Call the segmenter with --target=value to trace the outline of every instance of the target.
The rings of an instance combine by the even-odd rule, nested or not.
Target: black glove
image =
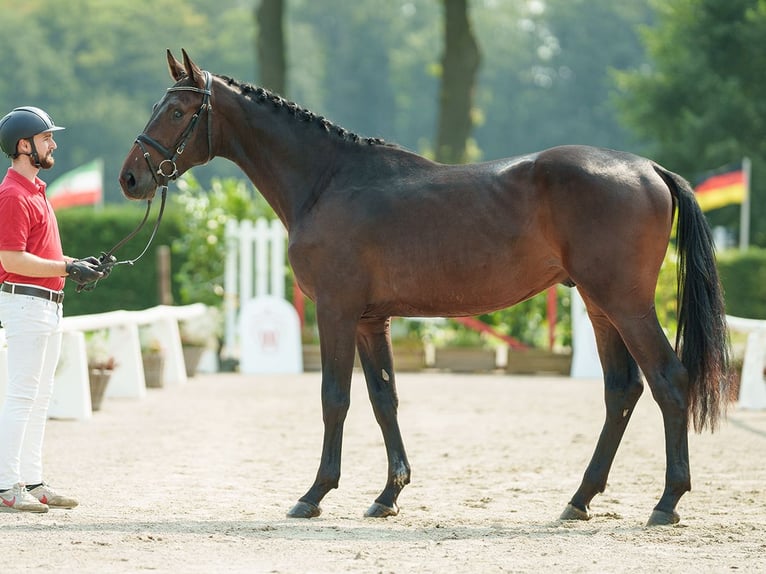
[[[80,286],[97,281],[103,277],[103,273],[98,270],[96,266],[86,260],[74,260],[66,264],[66,271],[70,279],[76,282]]]
[[[97,260],[97,269],[103,273],[103,278],[108,277],[117,260],[115,256],[102,252],[100,256]],[[87,259],[95,259],[94,257],[90,257]]]
[[[95,267],[97,267],[101,263],[99,259],[94,256],[87,256],[89,257],[82,258],[76,261],[83,261],[88,263]]]
[[[107,255],[106,253],[102,252],[98,258],[94,256],[90,256],[77,260],[79,261],[86,262],[90,264],[98,271],[102,272],[102,279],[108,277],[117,260],[113,255]]]

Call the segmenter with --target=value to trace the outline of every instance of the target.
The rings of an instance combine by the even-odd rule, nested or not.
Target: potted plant
[[[113,371],[116,365],[114,357],[110,354],[108,343],[108,337],[106,331],[97,331],[88,334],[86,338],[86,351],[88,363],[89,380],[91,399],[91,406],[93,411],[100,410],[106,388]]]
[[[206,349],[213,348],[221,331],[221,315],[218,309],[214,307],[208,307],[204,314],[181,322],[179,328],[187,377],[195,376],[202,355]]]
[[[164,364],[164,350],[159,340],[148,334],[145,330],[141,330],[140,334],[142,359],[145,379],[146,388],[160,388],[164,386],[163,376]]]

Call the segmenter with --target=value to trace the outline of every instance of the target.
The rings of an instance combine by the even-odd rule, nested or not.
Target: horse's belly
[[[415,266],[392,273],[384,280],[372,286],[373,294],[371,305],[385,315],[402,316],[461,316],[482,314],[506,308],[529,298],[551,285],[566,279],[566,274],[556,261],[549,260],[547,264],[543,261],[533,265],[515,265],[509,262],[495,266],[491,269],[484,266],[467,266],[463,268]]]

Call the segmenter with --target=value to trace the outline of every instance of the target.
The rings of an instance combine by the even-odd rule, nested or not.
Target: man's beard
[[[54,166],[55,160],[51,152],[48,155],[39,159],[41,169],[49,169]]]
[[[49,169],[53,167],[55,163],[55,160],[51,152],[47,156],[43,157],[38,156],[38,160],[40,165],[40,169]],[[32,165],[34,165],[34,160],[31,154],[29,156],[29,160]]]

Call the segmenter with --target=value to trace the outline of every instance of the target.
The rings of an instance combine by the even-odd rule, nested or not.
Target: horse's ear
[[[169,49],[167,51],[167,58],[170,74],[171,76],[176,82],[186,75],[183,65],[175,58]]]
[[[182,52],[184,63],[185,72],[192,81],[200,87],[204,87],[204,75],[202,71],[189,57],[185,49],[182,49]]]

